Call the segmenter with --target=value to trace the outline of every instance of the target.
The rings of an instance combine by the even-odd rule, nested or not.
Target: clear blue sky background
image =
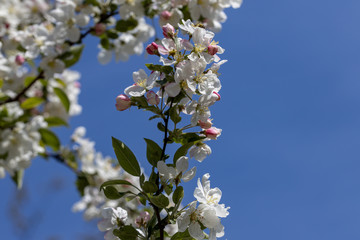
[[[223,192],[222,202],[231,207],[229,218],[224,220],[227,240],[360,240],[360,18],[360,2],[356,0],[337,1],[333,0],[245,0],[241,9],[228,11],[228,20],[216,38],[226,50],[222,57],[230,61],[222,67],[222,101],[217,103],[212,110],[215,125],[223,129],[223,133],[219,140],[210,143],[214,153],[201,164],[190,162],[198,166],[198,177],[207,172],[211,173],[212,187],[219,186]],[[116,112],[114,106],[115,97],[132,82],[131,73],[157,58],[132,57],[129,62],[102,66],[96,60],[97,51],[95,39],[90,39],[81,62],[74,68],[82,72],[82,92],[80,101],[84,108],[82,115],[71,120],[72,127],[83,125],[87,127],[89,137],[96,141],[97,149],[108,155],[113,155],[110,136],[114,136],[125,141],[141,159],[145,157],[145,145],[142,138],[147,136],[160,142],[161,136],[156,130],[155,123],[145,121],[148,114],[134,109],[124,112]],[[33,224],[32,230],[26,236],[16,237],[8,214],[15,189],[9,178],[0,181],[0,238],[5,240],[20,239],[78,239],[87,234],[96,239],[102,239],[94,223],[84,223],[81,214],[73,214],[70,210],[73,203],[79,199],[73,185],[75,178],[68,170],[54,162],[36,159],[26,173],[25,184],[28,191],[28,198],[25,205],[14,204]],[[186,201],[191,202],[195,181],[186,186]],[[61,191],[50,191],[54,177],[62,181]],[[61,136],[65,141],[73,129],[63,129]],[[141,164],[146,167],[146,161]]]

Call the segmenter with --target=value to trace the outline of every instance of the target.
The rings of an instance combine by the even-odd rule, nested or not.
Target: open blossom
[[[192,146],[189,150],[189,154],[191,158],[193,158],[198,161],[201,162],[208,156],[212,153],[211,148],[206,144],[201,142]]]
[[[217,139],[217,137],[219,137],[221,135],[222,129],[216,128],[217,127],[212,127],[210,128],[209,128],[205,130],[204,131],[205,136],[210,139]]]
[[[126,95],[129,95],[134,97],[138,97],[142,96],[147,92],[145,91],[151,90],[154,86],[156,82],[155,82],[158,78],[159,77],[159,73],[158,72],[154,72],[149,75],[151,76],[147,76],[147,75],[143,69],[141,69],[138,71],[133,73],[133,79],[135,83],[131,86],[127,87],[124,91]]]
[[[115,208],[107,207],[109,208],[104,208],[101,213],[103,218],[103,220],[98,223],[98,227],[100,231],[107,232],[104,236],[105,240],[115,240],[119,239],[117,237],[113,235],[113,230],[119,227],[125,223],[128,217],[127,211],[123,209],[120,207]],[[118,225],[121,224],[120,226]]]
[[[189,181],[195,176],[196,172],[196,167],[194,167],[188,171],[186,172],[188,168],[189,164],[188,163],[188,158],[184,156],[182,156],[176,161],[176,165],[175,169],[174,167],[167,166],[165,162],[164,161],[160,161],[157,163],[157,167],[159,171],[159,173],[162,179],[166,181],[169,180],[175,181],[177,185],[180,179],[181,179],[185,182]]]

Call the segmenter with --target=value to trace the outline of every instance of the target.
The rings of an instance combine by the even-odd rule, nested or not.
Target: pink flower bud
[[[122,94],[118,95],[116,99],[116,103],[115,105],[117,110],[119,111],[123,111],[129,108],[130,108],[131,104],[131,99],[127,96],[125,94]]]
[[[77,88],[81,88],[81,83],[77,81],[75,83],[74,81],[74,86]]]
[[[153,91],[149,91],[146,93],[147,101],[150,105],[158,105],[160,102],[159,96],[154,92]]]
[[[205,122],[201,122],[203,121],[199,120],[199,126],[203,129],[208,129],[212,127],[212,123],[210,119],[206,119],[208,120]]]
[[[99,36],[103,34],[106,30],[106,25],[103,23],[97,23],[94,27],[95,35]]]
[[[160,18],[161,18],[165,20],[169,20],[171,17],[172,15],[173,14],[168,11],[163,11],[162,13],[161,11]]]
[[[17,55],[15,59],[16,64],[21,65],[23,65],[24,61],[25,63],[25,58],[21,55]]]
[[[214,55],[218,52],[218,48],[219,49],[217,45],[212,45],[211,43],[208,47],[208,52],[210,55]]]
[[[212,127],[210,128],[205,130],[204,132],[207,138],[212,139],[217,139],[217,137],[221,135],[222,130],[214,127]]]
[[[154,42],[153,42],[147,46],[146,49],[147,53],[151,55],[159,55],[159,50],[158,52],[159,45]]]
[[[171,24],[168,23],[162,27],[164,37],[167,38],[171,38],[173,37],[175,33],[175,29],[174,28]]]

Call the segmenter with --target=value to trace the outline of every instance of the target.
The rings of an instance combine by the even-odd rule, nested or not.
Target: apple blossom
[[[119,111],[123,111],[129,108],[130,108],[131,104],[131,99],[127,96],[125,94],[121,94],[116,97],[116,103],[115,105],[117,110]]]

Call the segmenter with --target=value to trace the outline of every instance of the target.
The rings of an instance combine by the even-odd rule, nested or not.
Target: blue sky
[[[231,207],[229,217],[223,221],[227,239],[232,240],[320,240],[356,240],[360,239],[360,70],[360,2],[356,0],[335,1],[331,0],[277,0],[271,1],[259,0],[245,1],[241,9],[227,11],[228,19],[216,39],[226,51],[221,57],[230,61],[221,68],[222,100],[215,105],[212,111],[215,125],[223,129],[223,133],[219,139],[210,143],[214,153],[201,164],[193,162],[198,168],[197,178],[208,171],[211,175],[212,186],[221,188],[223,192],[222,202]],[[124,140],[140,159],[145,157],[145,145],[142,138],[147,137],[161,142],[161,135],[156,131],[155,122],[147,122],[147,113],[134,109],[124,112],[116,112],[114,106],[115,97],[132,82],[131,73],[158,59],[149,56],[132,57],[129,62],[101,66],[96,59],[97,49],[95,40],[90,38],[81,62],[73,68],[82,72],[82,91],[80,101],[84,109],[82,115],[71,120],[72,128],[83,124],[88,130],[87,136],[96,141],[96,148],[107,155],[113,155],[110,136]],[[95,223],[84,223],[81,214],[74,214],[70,211],[72,204],[79,199],[73,187],[74,177],[68,170],[54,162],[36,159],[26,173],[25,180],[29,195],[26,205],[18,208],[26,217],[42,212],[42,219],[25,238],[18,238],[9,220],[8,211],[15,189],[8,178],[0,181],[0,189],[3,194],[0,200],[0,229],[2,239],[40,239],[78,239],[86,233],[90,234],[96,239],[102,239],[102,234],[98,235]],[[63,186],[60,191],[48,191],[54,178],[61,179]],[[191,202],[195,181],[186,185],[186,201]],[[65,142],[73,129],[65,129],[60,133]],[[146,168],[146,162],[142,160],[142,166]]]

